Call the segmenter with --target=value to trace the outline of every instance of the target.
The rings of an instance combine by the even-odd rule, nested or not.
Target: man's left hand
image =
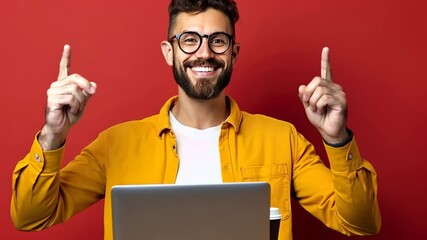
[[[322,51],[321,62],[321,77],[316,77],[307,85],[301,85],[299,88],[299,96],[304,106],[308,119],[319,131],[325,141],[331,144],[338,144],[344,142],[348,135],[346,130],[347,120],[347,102],[345,94],[341,86],[332,82],[332,73],[329,58],[329,50],[326,46]]]

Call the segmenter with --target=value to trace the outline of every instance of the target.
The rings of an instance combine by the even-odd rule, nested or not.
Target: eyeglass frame
[[[175,39],[177,39],[178,45],[181,51],[187,54],[193,54],[198,51],[203,43],[203,38],[207,39],[208,46],[211,51],[216,54],[222,54],[228,51],[231,45],[232,46],[235,42],[235,40],[234,35],[226,33],[227,32],[216,32],[209,34],[201,34],[195,31],[185,31],[180,33],[176,34],[169,38],[169,42],[171,42]],[[194,34],[198,36],[201,41],[200,41],[199,45],[194,51],[190,52],[184,51],[181,46],[180,39],[183,34]],[[227,48],[222,52],[219,53],[213,50],[211,46],[209,41],[211,37],[212,36],[217,34],[223,34],[227,36],[229,40]]]

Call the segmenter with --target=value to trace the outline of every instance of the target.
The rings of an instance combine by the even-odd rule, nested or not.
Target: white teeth
[[[192,69],[193,71],[202,72],[209,72],[214,71],[214,68],[212,67],[193,67]]]

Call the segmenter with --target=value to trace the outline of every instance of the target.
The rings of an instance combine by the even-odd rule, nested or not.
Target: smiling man
[[[381,221],[377,198],[376,174],[372,166],[361,157],[353,134],[347,127],[347,101],[342,88],[332,81],[328,48],[323,49],[321,60],[321,75],[299,89],[299,95],[309,120],[322,135],[331,168],[327,168],[316,154],[312,145],[289,123],[261,115],[255,115],[239,110],[237,103],[223,92],[231,80],[232,71],[239,54],[240,45],[236,42],[234,26],[239,17],[235,1],[228,0],[172,0],[169,9],[169,37],[160,45],[167,64],[172,67],[175,79],[178,84],[178,95],[169,99],[158,114],[141,120],[122,123],[104,131],[64,168],[60,169],[66,138],[69,130],[80,118],[89,99],[96,91],[96,84],[77,74],[69,74],[70,48],[67,44],[63,52],[57,81],[53,82],[48,91],[46,122],[35,138],[29,154],[17,164],[13,175],[12,218],[17,228],[25,230],[40,230],[63,221],[105,197],[105,239],[112,239],[111,187],[118,184],[197,184],[250,181],[268,181],[271,188],[271,206],[279,208],[283,217],[280,227],[279,239],[292,239],[291,195],[309,212],[329,227],[347,235],[369,235],[379,232]]]

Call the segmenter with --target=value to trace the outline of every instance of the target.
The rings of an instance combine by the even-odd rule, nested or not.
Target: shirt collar
[[[178,98],[178,96],[174,96],[167,100],[166,102],[161,109],[158,116],[157,126],[157,130],[159,138],[161,138],[163,133],[171,130],[169,115],[169,111],[174,105]],[[230,108],[230,114],[228,118],[224,121],[222,125],[226,123],[232,125],[236,133],[239,132],[240,126],[242,119],[242,114],[237,104],[231,97],[227,96],[226,97],[226,101]]]

